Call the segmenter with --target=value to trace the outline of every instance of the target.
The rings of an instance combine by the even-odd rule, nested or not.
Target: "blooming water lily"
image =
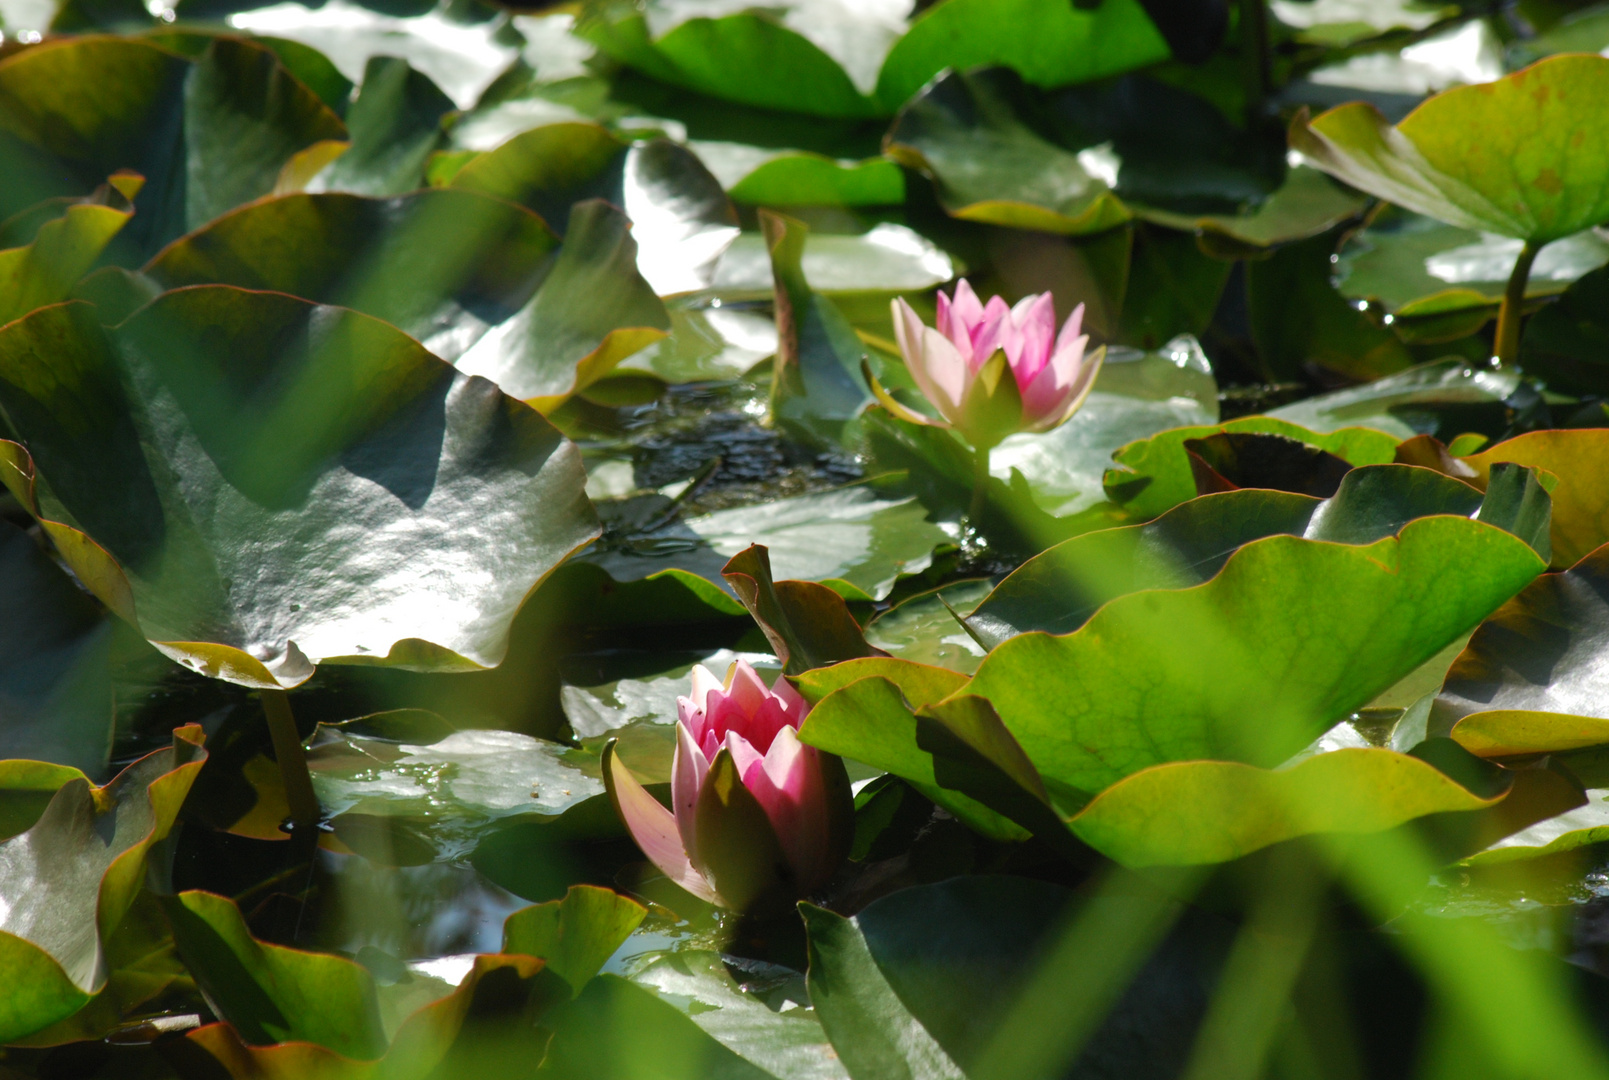
[[[615,806],[641,850],[671,880],[699,898],[736,911],[779,906],[823,888],[847,856],[853,832],[853,804],[842,760],[800,742],[796,733],[810,706],[782,676],[770,689],[748,663],[739,660],[723,683],[701,665],[693,668],[691,696],[678,698],[677,744],[672,767],[672,811],[665,808],[628,771],[610,745],[605,751],[604,778]]]
[[[953,429],[975,449],[976,469],[971,517],[976,524],[987,484],[989,452],[1004,438],[1018,432],[1046,432],[1066,422],[1085,401],[1105,357],[1104,345],[1086,357],[1088,335],[1081,332],[1085,306],[1079,303],[1057,332],[1052,293],[1030,294],[1013,306],[997,295],[983,305],[964,278],[956,286],[953,299],[940,292],[937,298],[937,328],[927,326],[903,298],[891,302],[896,342],[915,383],[942,419],[922,415],[895,400],[865,366],[864,375],[880,403],[892,414],[910,422]]]

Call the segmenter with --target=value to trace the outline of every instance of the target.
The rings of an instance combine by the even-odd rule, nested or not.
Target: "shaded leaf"
[[[1556,301],[1534,314],[1525,328],[1521,356],[1525,370],[1541,376],[1551,385],[1599,394],[1609,392],[1609,367],[1604,364],[1609,354],[1609,326],[1605,323],[1603,312],[1609,309],[1609,268],[1599,268],[1574,281]]]
[[[101,775],[111,752],[113,729],[112,689],[109,665],[113,627],[103,610],[54,564],[34,540],[8,522],[0,521],[0,757],[32,759],[72,767],[92,776]],[[12,835],[22,829],[0,826],[0,834]]]
[[[491,666],[503,659],[509,625],[526,593],[572,551],[597,535],[576,453],[539,415],[499,394],[491,384],[458,374],[387,325],[342,309],[321,308],[281,295],[208,287],[169,293],[107,337],[84,304],[46,308],[0,333],[0,410],[41,462],[49,490],[35,490],[34,460],[15,444],[0,444],[11,457],[0,477],[36,516],[89,589],[168,653],[213,676],[271,688],[303,682],[321,659],[460,670]],[[468,565],[482,566],[484,586],[465,594]],[[361,534],[331,527],[362,516]],[[506,541],[493,548],[480,540],[482,532]],[[53,356],[48,378],[39,351]]]
[[[1324,393],[1268,411],[1268,418],[1335,435],[1360,425],[1402,440],[1430,433],[1450,441],[1467,430],[1470,413],[1504,415],[1502,402],[1513,394],[1521,381],[1513,371],[1492,371],[1471,363],[1460,355],[1419,365],[1359,386]]]
[[[1283,435],[1257,432],[1219,432],[1199,439],[1188,439],[1182,444],[1190,462],[1198,493],[1203,494],[1247,488],[1263,488],[1327,498],[1335,494],[1342,480],[1353,467],[1346,460]]]
[[[659,956],[630,976],[634,983],[654,989],[671,1001],[686,1001],[685,1009],[693,1022],[722,1045],[781,1080],[849,1080],[839,1054],[829,1042],[815,1013],[808,1009],[773,1010],[765,1000],[739,986],[716,952],[685,950]]]
[[[255,940],[237,906],[225,897],[189,890],[164,902],[179,952],[218,1015],[230,1023],[246,1044],[260,1046],[283,1042],[311,1042],[352,1058],[378,1058],[386,1047],[373,980],[363,966],[334,955],[297,950]]]
[[[455,105],[428,77],[412,68],[404,59],[378,55],[368,59],[358,93],[344,117],[352,140],[348,149],[314,178],[309,190],[346,191],[368,195],[397,195],[422,187],[426,162],[442,141],[444,124]]]
[[[346,306],[391,323],[446,360],[456,360],[495,324],[503,323],[523,307],[549,272],[557,239],[535,214],[490,198],[458,191],[431,191],[381,199],[340,193],[286,195],[247,205],[170,244],[145,267],[145,274],[167,290],[206,283],[285,292],[314,302]]]
[[[1362,428],[1344,428],[1329,434],[1310,431],[1288,422],[1269,417],[1247,417],[1220,425],[1176,428],[1122,447],[1112,455],[1118,466],[1108,470],[1103,481],[1107,496],[1125,507],[1135,517],[1153,517],[1196,495],[1196,486],[1184,442],[1220,433],[1254,433],[1280,435],[1320,449],[1355,466],[1390,463],[1398,440],[1381,432]]]

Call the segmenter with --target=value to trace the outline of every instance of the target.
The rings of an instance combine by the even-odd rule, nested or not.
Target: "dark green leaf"
[[[295,194],[259,201],[225,216],[168,246],[144,270],[165,289],[212,283],[288,293],[314,302],[343,305],[392,323],[447,360],[455,360],[493,325],[503,323],[522,307],[549,272],[557,239],[534,213],[490,198],[459,191],[428,191],[384,199],[345,194]]]
[[[404,59],[379,55],[368,60],[360,90],[345,118],[351,137],[351,147],[316,177],[309,190],[346,191],[368,195],[396,195],[422,187],[426,161],[442,141],[444,121],[455,105],[428,77],[410,67]]]
[[[1203,494],[1247,488],[1272,489],[1327,498],[1334,495],[1342,480],[1352,467],[1346,460],[1295,439],[1274,433],[1226,431],[1184,441],[1183,447],[1189,459],[1198,493]]]

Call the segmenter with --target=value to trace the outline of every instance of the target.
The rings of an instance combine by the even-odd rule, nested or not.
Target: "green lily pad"
[[[696,949],[662,954],[633,969],[631,982],[653,989],[665,999],[680,1002],[694,1024],[727,1049],[781,1080],[850,1080],[850,1076],[812,1009],[794,1008],[780,1013],[757,995],[743,991],[725,967],[719,954]]]
[[[1099,606],[1120,596],[1147,589],[1185,589],[1214,577],[1234,552],[1254,540],[1281,534],[1352,544],[1371,544],[1399,532],[1410,521],[1433,514],[1474,515],[1482,509],[1482,494],[1468,484],[1423,468],[1389,464],[1356,467],[1344,476],[1336,494],[1329,499],[1255,488],[1205,495],[1181,504],[1148,524],[1086,534],[1063,542],[1030,560],[1002,581],[966,620],[972,631],[991,646],[1030,629],[1065,634],[1081,627]]]
[[[897,110],[944,69],[964,71],[988,65],[1009,67],[1035,86],[1052,87],[1086,82],[1139,68],[1170,57],[1169,47],[1138,0],[1112,0],[1086,9],[1049,0],[951,0],[925,12],[891,50],[878,76],[877,97],[887,111]]]
[[[425,8],[412,15],[403,7],[393,7],[394,14],[347,0],[333,0],[316,6],[287,1],[230,13],[227,22],[234,30],[296,42],[321,51],[347,80],[362,84],[369,61],[377,57],[398,57],[428,78],[462,110],[471,107],[499,74],[517,59],[518,49],[499,34],[502,22],[488,17],[459,19]]]
[[[883,223],[861,234],[808,233],[801,258],[804,277],[813,291],[830,294],[919,292],[952,280],[964,270],[943,248],[905,226]],[[769,292],[773,283],[771,256],[761,233],[743,233],[727,248],[715,270],[711,285],[725,296],[739,297]]]
[[[1203,438],[1220,432],[1276,434],[1313,446],[1341,458],[1355,466],[1390,463],[1399,440],[1369,428],[1350,427],[1323,434],[1274,417],[1247,417],[1218,425],[1175,428],[1123,446],[1111,454],[1118,466],[1107,470],[1103,481],[1107,496],[1122,504],[1133,517],[1152,518],[1196,496],[1196,486],[1183,445],[1186,440]]]
[[[105,249],[129,220],[130,212],[103,205],[83,204],[69,206],[60,218],[43,223],[27,245],[0,251],[0,326],[35,309],[67,299],[76,283],[93,267]]]
[[[1603,471],[1609,467],[1609,431],[1598,429],[1569,429],[1531,432],[1503,442],[1483,452],[1461,459],[1483,479],[1496,463],[1511,462],[1556,475],[1559,483],[1551,490],[1553,504],[1551,536],[1553,567],[1570,567],[1609,540],[1609,509],[1602,498]]]
[[[352,1058],[378,1058],[387,1047],[372,978],[362,966],[339,956],[297,950],[257,941],[251,935],[237,906],[225,897],[198,891],[180,893],[165,904],[178,948],[214,1010],[235,1029],[247,1044],[258,1046],[282,1042],[311,1042]]]
[[[1361,190],[1451,225],[1545,245],[1609,220],[1609,161],[1595,150],[1579,151],[1580,146],[1601,147],[1609,137],[1609,123],[1595,104],[1609,88],[1609,58],[1571,55],[1552,58],[1492,83],[1456,88],[1431,98],[1394,128],[1369,104],[1345,105],[1309,121],[1300,115],[1291,128],[1291,145],[1315,164]]]
[[[307,757],[321,805],[329,815],[354,814],[403,820],[417,825],[422,835],[445,857],[459,856],[473,847],[487,823],[527,815],[554,818],[604,790],[595,765],[585,770],[564,746],[512,732],[488,730],[460,731],[425,746],[360,737],[325,729],[329,732]]]
[[[974,673],[986,650],[956,620],[953,611],[974,607],[989,594],[988,581],[960,582],[906,601],[879,616],[866,627],[866,641],[898,658],[942,667],[966,674]]]
[[[852,29],[842,28],[834,35],[835,51],[861,69],[861,85],[803,29],[811,29],[811,4],[785,3],[777,14],[746,11],[744,5],[714,7],[657,0],[643,9],[628,5],[597,5],[577,27],[577,33],[598,47],[602,53],[664,82],[742,104],[829,117],[871,117],[881,111],[869,95],[877,66],[899,26],[887,27],[873,16]],[[842,21],[855,20],[855,12],[841,6],[833,13]],[[871,51],[867,65],[858,54]],[[706,17],[711,10],[721,17]]]
[[[368,195],[397,195],[423,187],[426,163],[445,138],[444,127],[455,105],[429,78],[398,57],[377,56],[367,61],[358,93],[345,117],[352,144],[332,163],[316,175],[307,188],[313,191],[347,191]]]
[[[544,1072],[563,1080],[609,1077],[621,1080],[788,1080],[740,1056],[707,1033],[687,1013],[649,988],[612,974],[603,974],[591,981],[578,999],[549,1013],[546,1023],[554,1033],[542,1063]]]
[[[1431,723],[1437,730],[1448,730],[1466,748],[1485,757],[1570,750],[1609,743],[1609,710],[1603,706],[1605,687],[1598,644],[1609,623],[1609,612],[1603,597],[1609,581],[1609,548],[1598,548],[1568,570],[1539,577],[1480,625],[1449,671],[1432,710]]]
[[[57,790],[36,823],[0,845],[0,896],[4,896],[6,913],[0,920],[0,952],[12,985],[0,1010],[0,1039],[11,1042],[68,1018],[108,985],[107,942],[128,914],[144,879],[148,850],[168,834],[205,756],[199,749],[201,730],[192,726],[175,730],[173,747],[142,757],[102,788],[95,789],[83,778],[69,780]]]
[[[1555,855],[1600,843],[1609,838],[1609,789],[1593,788],[1586,791],[1586,804],[1536,823],[1502,838],[1495,843],[1464,861],[1467,866],[1487,866]]]
[[[1349,300],[1374,303],[1407,325],[1434,317],[1445,320],[1451,312],[1469,312],[1459,328],[1477,329],[1486,318],[1494,317],[1521,245],[1521,241],[1444,224],[1417,214],[1395,211],[1383,215],[1347,240],[1334,267],[1338,291]],[[1582,276],[1609,263],[1609,241],[1591,229],[1562,239],[1540,251],[1525,288],[1529,300],[1555,295]]]
[[[999,70],[941,76],[902,110],[888,136],[888,152],[898,160],[933,177],[947,212],[966,220],[1073,235],[1096,234],[1137,216],[1177,229],[1203,232],[1239,248],[1260,248],[1321,233],[1360,212],[1366,202],[1309,168],[1287,169],[1279,146],[1236,129],[1211,103],[1154,79],[1134,75],[1103,85],[1066,90],[1043,101],[1033,100],[1011,73]]]
[[[488,332],[456,361],[461,371],[493,380],[506,392],[547,413],[613,370],[622,359],[663,338],[671,325],[667,311],[639,270],[639,251],[626,216],[601,199],[576,204],[571,210],[565,241],[555,262],[528,303],[514,315]]]
[[[239,39],[216,38],[194,63],[138,39],[89,37],[29,50],[0,62],[0,127],[53,158],[88,190],[119,169],[133,169],[149,180],[135,201],[136,215],[126,234],[148,252],[230,209],[272,191],[283,166],[296,153],[319,141],[345,139],[347,132],[337,115],[288,72],[271,50]]]
[[[1602,315],[1609,300],[1609,270],[1601,267],[1573,282],[1554,303],[1548,305],[1530,318],[1522,342],[1521,360],[1525,371],[1542,376],[1551,387],[1601,394],[1609,390],[1609,368],[1604,365],[1609,352],[1609,330]]]
[[[323,660],[467,671],[497,664],[507,646],[508,627],[526,594],[568,555],[598,534],[577,452],[534,412],[430,356],[395,329],[367,317],[278,295],[214,286],[169,293],[107,336],[86,304],[47,307],[0,333],[0,410],[36,456],[3,442],[9,466],[0,477],[37,517],[88,588],[172,656],[212,676],[270,689],[300,683]],[[356,534],[336,527],[357,515],[366,523]],[[40,351],[52,357],[48,381],[38,366]],[[480,536],[497,535],[506,544],[490,548]]]
[[[1126,866],[1187,865],[1230,861],[1272,844],[1310,833],[1376,833],[1431,814],[1476,810],[1497,804],[1508,789],[1485,795],[1471,791],[1420,758],[1381,749],[1343,749],[1309,758],[1286,770],[1269,770],[1229,761],[1183,761],[1146,768],[1107,788],[1073,818],[1069,825],[1082,840]],[[1171,824],[1164,830],[1155,826],[1164,817]]]
[[[733,199],[747,204],[780,207],[800,205],[819,206],[882,206],[903,204],[906,190],[904,176],[895,162],[884,158],[857,160],[836,159],[805,151],[775,151],[738,144],[694,142],[689,145],[721,181]]]
[[[1457,10],[1457,6],[1422,0],[1271,0],[1270,9],[1275,18],[1295,31],[1297,40],[1331,46],[1344,46],[1393,30],[1424,31]]]
[[[1350,712],[1366,703],[1489,614],[1539,573],[1544,564],[1524,542],[1488,525],[1453,517],[1428,517],[1411,522],[1395,537],[1360,547],[1275,536],[1243,546],[1211,581],[1195,589],[1135,593],[1108,603],[1074,635],[1023,634],[993,650],[967,689],[988,698],[1054,792],[1092,794],[1143,768],[1168,761],[1209,757],[1271,768]]]
[[[1609,44],[1609,11],[1601,4],[1594,4],[1570,12],[1535,36],[1515,41],[1509,46],[1508,61],[1512,67],[1522,67],[1548,56],[1563,53],[1601,53]]]
[[[1512,371],[1491,371],[1468,363],[1464,358],[1454,357],[1416,366],[1363,385],[1321,394],[1268,411],[1267,418],[1335,436],[1345,431],[1372,430],[1374,435],[1388,434],[1393,441],[1437,433],[1450,441],[1467,428],[1454,425],[1450,432],[1442,432],[1447,415],[1455,425],[1463,424],[1461,416],[1473,406],[1495,407],[1516,390],[1520,378]]]
[[[927,519],[925,508],[914,498],[887,498],[862,485],[689,517],[635,538],[632,546],[587,552],[581,559],[603,567],[619,582],[635,581],[665,569],[678,568],[716,582],[726,562],[753,543],[766,545],[776,577],[810,581],[843,580],[876,597],[885,596],[901,574],[919,572],[930,564],[933,548],[952,539],[943,529]]]
[[[493,326],[514,317],[549,270],[557,239],[535,213],[485,196],[460,191],[425,191],[387,198],[369,198],[347,193],[295,194],[261,200],[241,208],[170,244],[144,268],[144,273],[166,290],[207,283],[283,292],[315,302],[345,306],[391,323],[446,360],[456,360]]]
[[[558,123],[530,130],[471,160],[450,179],[452,188],[480,193],[530,207],[564,233],[572,203],[589,198],[605,198],[619,208],[633,221],[640,271],[659,294],[693,291],[709,285],[716,261],[738,233],[736,214],[720,185],[691,151],[664,138],[629,144],[595,123]]]
[[[101,775],[110,755],[113,730],[109,661],[114,627],[101,608],[63,573],[28,535],[7,522],[0,522],[0,679],[0,758],[24,758],[76,768],[91,776]],[[7,836],[21,830],[0,828]]]
[[[638,903],[611,890],[587,885],[570,887],[563,900],[526,907],[508,917],[504,925],[503,952],[540,957],[547,968],[565,980],[576,994],[580,992],[644,919],[648,910]]]

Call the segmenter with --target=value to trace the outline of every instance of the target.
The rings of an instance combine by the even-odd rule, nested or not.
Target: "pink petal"
[[[1048,431],[1067,421],[1083,404],[1094,384],[1105,355],[1104,346],[1087,360],[1083,361],[1069,382],[1060,382],[1066,375],[1065,360],[1061,362],[1063,366],[1059,368],[1055,359],[1049,369],[1055,371],[1058,384],[1053,405],[1029,424],[1027,430],[1034,432]],[[1081,354],[1085,338],[1076,341],[1077,351]],[[1068,350],[1067,355],[1072,356],[1074,351]]]
[[[799,742],[791,728],[781,732],[765,757],[742,772],[745,785],[765,810],[792,869],[803,890],[809,892],[820,887],[835,868],[828,864],[830,838],[824,783],[818,751]]]
[[[725,746],[730,752],[740,777],[745,777],[751,767],[763,759],[762,754],[740,734],[730,730],[725,737]]]
[[[909,368],[914,367],[919,363],[922,337],[924,326],[919,317],[909,305],[901,298],[897,298],[890,303],[896,341],[902,357]]]
[[[952,325],[957,332],[953,337],[960,339],[960,331],[965,331],[969,337],[971,332],[984,317],[984,309],[968,281],[962,277],[958,282],[954,291],[954,298],[950,308],[950,317]],[[940,330],[946,329],[941,319]]]
[[[810,707],[804,698],[785,676],[780,675],[772,687],[772,693],[782,704],[788,715],[790,725],[797,729],[808,712]]]
[[[690,673],[691,687],[691,692],[689,696],[696,706],[702,710],[707,709],[707,699],[709,691],[725,689],[723,681],[702,665],[695,665]]]
[[[1017,355],[1008,354],[1020,389],[1024,390],[1049,362],[1056,329],[1054,307],[1051,294],[1047,292],[1025,298],[1012,311],[1012,323],[1017,332]]]
[[[606,778],[610,793],[629,832],[646,857],[671,880],[691,894],[711,904],[719,903],[718,898],[705,879],[693,866],[684,847],[673,815],[651,796],[620,761],[618,755],[610,754]]]
[[[959,418],[959,405],[974,374],[956,346],[936,330],[925,328],[922,339],[922,362],[912,367],[911,372],[922,392],[947,420],[954,422]]]
[[[738,660],[729,676],[730,684],[727,691],[727,708],[724,715],[731,718],[724,721],[728,730],[733,725],[733,721],[739,717],[745,718],[753,716],[768,697],[768,689],[758,674],[746,661]],[[737,711],[735,717],[731,711],[734,707]]]
[[[677,724],[677,744],[673,761],[671,783],[673,814],[686,853],[690,861],[697,862],[696,831],[694,825],[698,794],[709,767],[709,760],[700,748],[691,731],[685,726]]]
[[[1085,313],[1085,303],[1080,303],[1075,308],[1064,324],[1055,343],[1055,352],[1059,353],[1070,346],[1081,335],[1083,318]]]
[[[951,304],[947,295],[940,291],[936,294],[936,326],[940,332],[954,339]]]

